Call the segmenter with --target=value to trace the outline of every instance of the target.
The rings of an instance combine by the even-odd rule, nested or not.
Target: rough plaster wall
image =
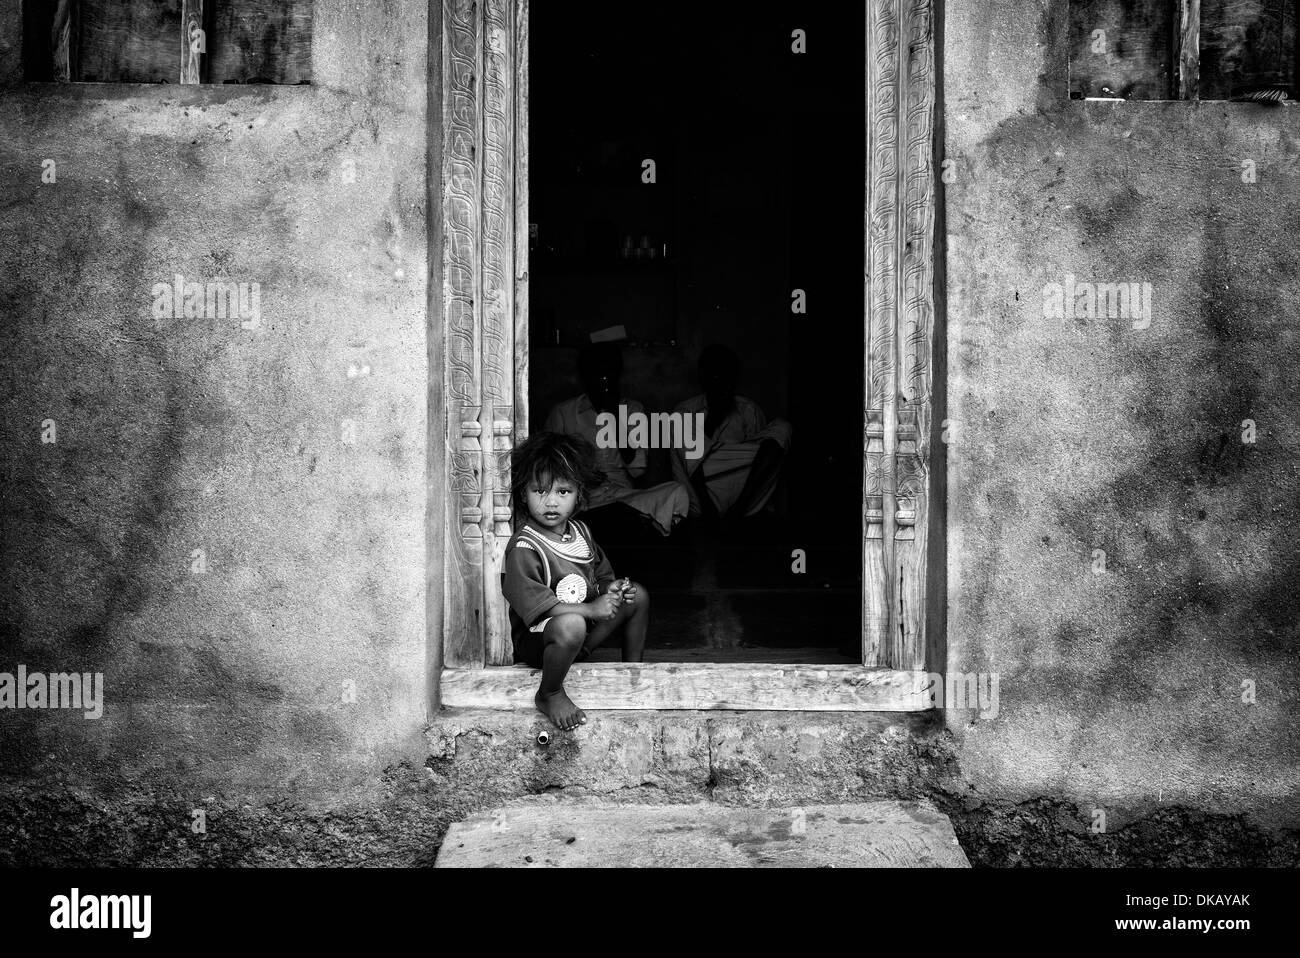
[[[187,828],[194,790],[153,781],[148,787],[102,779],[51,786],[38,795],[0,782],[0,864],[81,863],[149,865],[430,864],[448,824],[477,811],[525,794],[597,795],[632,802],[689,802],[709,800],[730,806],[798,805],[884,797],[913,799],[944,775],[952,757],[941,725],[931,715],[887,713],[840,715],[757,712],[605,712],[578,733],[555,733],[549,747],[539,747],[535,735],[550,724],[535,712],[447,709],[428,730],[420,759],[389,766],[369,794],[315,808],[305,807],[293,795],[278,795],[254,804],[219,796],[200,802],[207,813],[207,832],[197,835]]]
[[[429,865],[450,823],[522,795],[597,796],[629,803],[712,802],[746,807],[803,805],[882,798],[931,798],[951,817],[964,851],[974,865],[1288,865],[1300,860],[1300,832],[1269,833],[1234,818],[1169,807],[1104,835],[1090,834],[1088,819],[1067,803],[1045,797],[1022,804],[956,799],[952,742],[930,715],[727,712],[607,712],[578,736],[559,734],[547,749],[534,744],[544,720],[521,712],[449,710],[429,730],[425,759],[386,768],[376,789],[359,799],[315,808],[287,795],[252,804],[224,797],[203,798],[207,832],[190,831],[195,792],[182,787],[107,782],[62,784],[37,793],[0,782],[0,864],[169,866],[328,865]]]
[[[318,0],[312,87],[10,86],[0,94],[0,182],[5,183],[0,238],[4,507],[1,669],[104,672],[107,704],[100,722],[69,713],[7,711],[0,719],[0,746],[7,774],[79,780],[145,776],[198,789],[335,795],[387,764],[418,734],[424,719],[425,287],[426,265],[425,92],[426,5],[421,2],[358,4]],[[151,286],[175,275],[261,283],[261,325],[248,331],[232,320],[152,318]],[[0,78],[13,81],[18,44],[0,45]],[[17,35],[18,5],[0,4],[2,35]],[[42,446],[39,428],[46,417],[58,421],[58,443]],[[208,573],[190,574],[193,549],[206,549]],[[43,158],[57,161],[57,184],[41,184]],[[356,445],[342,443],[344,418],[356,421]],[[348,680],[356,682],[356,705],[341,701]],[[348,365],[369,366],[371,375],[348,378]],[[345,182],[344,160],[354,163],[355,182]]]
[[[1284,535],[1295,523],[1294,459],[1288,456],[1287,296],[1293,294],[1292,112],[1178,105],[1083,106],[1063,100],[1064,7],[1021,2],[958,4],[948,11],[947,126],[960,180],[949,187],[951,416],[962,421],[951,477],[951,668],[1002,671],[1002,714],[988,723],[951,725],[954,742],[898,716],[606,715],[575,744],[535,751],[531,715],[444,715],[404,764],[391,757],[423,721],[424,151],[424,5],[317,3],[313,88],[0,90],[4,429],[3,667],[104,669],[110,691],[104,720],[34,712],[0,716],[0,753],[13,783],[0,786],[0,861],[104,864],[429,863],[448,821],[519,794],[565,789],[653,800],[771,803],[929,793],[950,814],[975,864],[1294,863],[1297,837],[1268,838],[1234,817],[1244,810],[1283,820],[1296,766],[1288,721],[1295,611],[1279,588],[1294,567]],[[1158,291],[1149,339],[1095,321],[1053,330],[1041,320],[1040,289],[1068,268],[1084,279],[1150,278]],[[221,272],[264,284],[263,328],[251,333],[212,321],[153,321],[147,287],[177,272],[207,279]],[[1216,445],[1249,402],[1273,451]],[[1094,535],[1111,536],[1112,579],[1089,577]],[[1235,174],[1239,155],[1259,155],[1262,181],[1246,193]],[[1260,681],[1261,703],[1243,715],[1236,696],[1241,671]],[[0,29],[0,84],[16,78],[16,47]],[[1087,833],[1091,802],[1111,808],[1109,836]],[[202,579],[186,571],[195,544],[207,544],[213,569]],[[364,424],[354,450],[335,441],[346,415]],[[196,803],[217,823],[204,837],[187,828]],[[39,446],[39,421],[59,419],[60,444]],[[59,185],[39,184],[43,157],[59,159]],[[344,709],[338,687],[358,677],[358,705]],[[353,156],[358,180],[345,190],[338,170]],[[0,0],[0,23],[16,24],[17,3]],[[348,381],[346,365],[365,362],[375,375]]]
[[[1297,528],[1300,397],[1294,305],[1300,292],[1294,239],[1300,234],[1300,109],[1220,103],[1085,103],[1067,98],[1065,2],[978,0],[947,6],[945,91],[946,155],[955,160],[956,181],[947,187],[950,412],[960,425],[950,454],[949,669],[1001,672],[1001,713],[990,722],[953,722],[962,774],[970,793],[1010,801],[1044,795],[1107,809],[1109,827],[1173,804],[1216,813],[1251,813],[1267,824],[1296,824],[1297,762]],[[1083,282],[1149,281],[1155,290],[1151,327],[1140,331],[1125,319],[1043,319],[1043,287],[1070,272]],[[1240,161],[1251,158],[1258,166],[1258,183],[1243,184]],[[1258,704],[1241,703],[1243,678],[1257,682]],[[1258,422],[1258,443],[1241,443],[1241,422]],[[1106,550],[1108,573],[1092,574],[1093,549]]]

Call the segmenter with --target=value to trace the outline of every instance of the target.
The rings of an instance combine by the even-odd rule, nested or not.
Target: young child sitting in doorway
[[[641,662],[649,624],[649,594],[642,586],[626,578],[619,579],[585,523],[572,518],[584,505],[590,490],[599,487],[604,477],[595,469],[595,449],[580,437],[544,432],[531,437],[516,450],[512,467],[512,484],[517,530],[507,544],[503,560],[503,593],[509,605],[515,660],[543,670],[535,704],[559,729],[570,730],[586,722],[586,714],[568,698],[562,685],[572,662],[586,658],[619,627],[624,627],[622,649],[624,662]]]

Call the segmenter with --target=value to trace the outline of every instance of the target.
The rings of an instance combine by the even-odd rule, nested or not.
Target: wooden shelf
[[[663,259],[634,261],[598,261],[590,262],[571,260],[550,260],[533,258],[530,262],[530,275],[535,278],[550,276],[594,274],[623,274],[664,275],[674,270],[677,265],[676,261]]]

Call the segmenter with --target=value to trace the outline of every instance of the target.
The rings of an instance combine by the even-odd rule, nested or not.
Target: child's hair
[[[595,448],[583,437],[553,432],[544,432],[533,435],[515,450],[512,459],[512,490],[515,514],[521,521],[527,517],[527,492],[530,488],[549,487],[555,480],[565,480],[577,486],[580,510],[586,502],[587,494],[604,483],[606,475],[595,467]]]

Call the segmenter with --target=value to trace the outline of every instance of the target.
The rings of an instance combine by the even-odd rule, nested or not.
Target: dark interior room
[[[792,427],[776,488],[762,510],[742,518],[687,516],[664,535],[620,502],[592,509],[584,515],[619,573],[636,577],[655,595],[653,658],[716,661],[856,662],[860,656],[863,347],[864,31],[862,7],[792,13],[772,6],[731,17],[726,5],[679,4],[612,16],[603,4],[576,16],[535,21],[530,52],[530,427],[541,431],[557,404],[583,394],[578,352],[592,341],[616,343],[621,365],[621,396],[663,413],[701,391],[697,363],[706,345],[722,344],[740,361],[737,395],[753,400],[767,421],[783,419]],[[649,448],[638,488],[674,480],[670,450]]]

